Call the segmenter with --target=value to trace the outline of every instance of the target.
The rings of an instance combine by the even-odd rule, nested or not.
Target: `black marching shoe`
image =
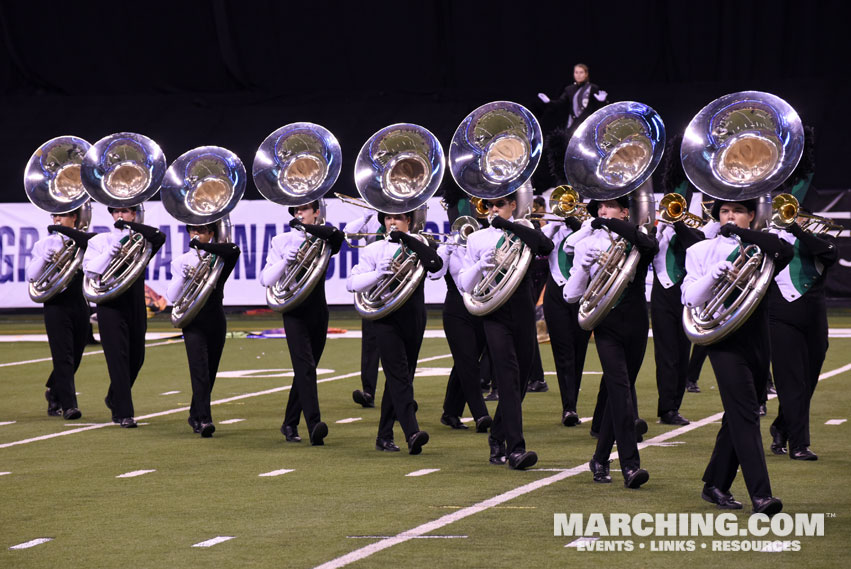
[[[680,426],[689,425],[690,421],[685,418],[676,410],[671,410],[664,413],[660,416],[660,422],[664,424]]]
[[[310,442],[312,446],[324,446],[324,439],[328,433],[328,428],[325,422],[319,421],[313,428],[310,433]]]
[[[137,424],[133,417],[124,417],[126,418],[121,418],[119,423],[122,428],[136,428]]]
[[[359,390],[353,390],[352,397],[354,402],[359,404],[365,408],[372,408],[375,406],[374,401],[374,396],[365,391]]]
[[[412,435],[408,441],[409,454],[414,455],[419,455],[422,451],[422,447],[429,442],[429,436],[427,432],[423,431],[418,431]]]
[[[643,442],[643,435],[648,432],[648,424],[643,418],[639,418],[635,420],[636,442]]]
[[[589,434],[592,438],[597,439],[599,439],[599,431],[596,431],[592,428],[589,432]]]
[[[189,425],[193,430],[194,434],[199,434],[201,431],[201,422],[193,417],[189,417],[187,421]]]
[[[778,513],[782,510],[782,503],[780,499],[769,496],[767,497],[752,497],[753,509],[753,513],[763,513],[770,517]]]
[[[289,426],[285,424],[281,426],[281,433],[284,435],[287,442],[301,442],[301,438],[298,433],[297,427]]]
[[[758,413],[760,417],[765,416],[766,416],[767,412],[767,405],[764,403],[760,405],[758,409]]]
[[[772,437],[772,442],[770,446],[772,453],[776,455],[783,455],[787,454],[787,436],[779,430],[775,425],[771,425],[769,430]]]
[[[576,426],[581,423],[580,419],[576,411],[566,410],[568,411],[564,411],[561,422],[562,422],[563,426],[570,427]]]
[[[690,392],[691,393],[700,393],[701,391],[697,383],[698,382],[687,381],[686,386],[686,391]]]
[[[394,443],[393,439],[386,439],[378,437],[376,441],[375,449],[379,451],[390,452],[399,452],[400,448]]]
[[[593,481],[596,483],[611,483],[612,481],[610,474],[609,460],[604,463],[597,461],[593,456],[589,464],[589,468],[593,475]]]
[[[476,433],[487,433],[492,424],[492,419],[489,415],[485,415],[476,419]]]
[[[516,470],[524,470],[533,466],[538,462],[538,455],[533,451],[517,451],[509,455],[507,460],[509,468]]]
[[[801,447],[790,450],[792,451],[789,454],[790,459],[794,460],[807,461],[814,461],[818,460],[818,456],[814,453],[807,447]]]
[[[499,399],[498,390],[494,388],[484,397],[485,402],[486,401],[498,401]]]
[[[489,463],[496,465],[504,465],[507,459],[506,455],[506,451],[504,443],[498,443],[490,442],[490,454]]]
[[[735,500],[731,493],[722,491],[716,487],[715,487],[706,483],[701,493],[702,499],[710,503],[716,504],[721,509],[742,509],[743,506],[741,502]]]
[[[442,424],[458,430],[466,430],[469,428],[462,423],[459,417],[455,416],[448,415],[444,413],[441,418],[440,421]]]
[[[61,406],[59,402],[55,399],[54,399],[50,389],[48,388],[45,392],[45,398],[48,402],[47,413],[48,416],[62,416],[63,414]]]
[[[104,402],[110,411],[111,411],[112,415],[111,419],[113,423],[120,424],[121,420],[120,418],[116,416],[110,400],[108,395],[104,398]]]
[[[68,409],[64,410],[63,417],[67,420],[73,420],[80,419],[82,415],[81,411],[77,407],[73,407]]]
[[[646,470],[639,468],[624,468],[622,471],[624,478],[624,486],[631,489],[636,489],[638,488],[649,480],[649,474]]]
[[[540,380],[538,381],[534,381],[529,384],[527,388],[527,392],[538,393],[548,392],[549,388],[545,380]]]
[[[199,432],[202,438],[211,438],[215,430],[215,425],[211,422],[201,422],[199,426]]]

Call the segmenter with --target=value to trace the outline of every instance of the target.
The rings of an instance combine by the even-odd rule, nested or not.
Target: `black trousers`
[[[666,412],[679,410],[684,396],[689,362],[690,342],[685,333],[682,322],[683,306],[681,300],[681,287],[678,283],[666,289],[654,274],[650,307],[653,329],[656,370],[656,379],[658,394],[657,415],[661,417]]]
[[[320,282],[305,301],[295,309],[283,314],[283,320],[294,376],[285,412],[284,425],[295,427],[299,424],[300,414],[304,414],[305,422],[310,433],[321,419],[319,407],[316,370],[325,347],[329,318],[329,313],[325,297],[324,282]]]
[[[135,416],[131,389],[144,362],[145,352],[145,335],[147,327],[147,318],[144,294],[144,279],[140,277],[128,290],[114,300],[97,305],[98,327],[110,378],[110,384],[107,395],[114,417],[125,418]]]
[[[464,305],[462,296],[454,285],[448,285],[443,312],[443,326],[453,359],[454,364],[448,380],[444,401],[443,410],[446,415],[458,417],[463,413],[465,404],[469,406],[472,415],[476,420],[489,414],[482,396],[480,385],[480,361],[486,345],[484,330],[481,318],[471,315]]]
[[[816,388],[828,347],[828,325],[824,295],[813,291],[792,302],[788,302],[777,293],[769,298],[769,313],[772,367],[774,380],[780,405],[778,415],[773,424],[779,431],[788,437],[790,448],[796,449],[810,446],[809,420],[811,399]]]
[[[89,308],[82,294],[82,279],[74,278],[66,289],[44,305],[44,321],[50,349],[53,367],[45,386],[50,389],[52,396],[64,410],[78,407],[75,384],[75,373],[80,364],[89,333]]]
[[[407,441],[419,428],[416,416],[414,398],[413,381],[426,323],[423,289],[421,284],[419,288],[403,306],[388,316],[374,321],[374,327],[378,342],[378,350],[385,377],[385,385],[382,397],[378,433],[379,438],[392,440],[394,423],[398,420]]]
[[[521,284],[509,300],[496,311],[483,317],[483,323],[487,344],[493,360],[493,374],[499,394],[499,401],[495,412],[490,438],[491,445],[505,443],[507,454],[525,451],[525,442],[522,430],[522,401],[525,395],[534,356],[534,349],[536,342],[536,331],[531,284],[527,277]]]
[[[768,339],[768,322],[760,307],[739,330],[723,341],[708,346],[708,354],[716,377],[724,413],[713,452],[704,474],[703,481],[724,491],[728,491],[740,466],[750,498],[772,496],[759,423],[759,395],[767,379]]]
[[[687,368],[687,381],[695,383],[698,381],[700,376],[702,367],[707,356],[708,350],[706,346],[698,345],[694,344],[692,348]]]
[[[211,411],[211,393],[214,385],[226,338],[226,319],[221,302],[210,298],[207,303],[189,325],[183,329],[184,342],[187,354],[192,392],[192,397],[189,413],[190,418],[203,423],[212,422]]]
[[[378,342],[374,326],[374,322],[370,320],[362,320],[361,368],[361,376],[362,390],[374,397],[376,392],[377,385],[379,361]]]
[[[569,411],[576,411],[584,364],[591,332],[583,330],[578,323],[578,303],[568,304],[564,299],[561,287],[550,277],[547,283],[544,299],[544,313],[549,333],[562,404],[562,413]]]
[[[594,330],[595,342],[603,370],[602,384],[605,388],[605,401],[600,422],[598,442],[594,456],[598,462],[607,462],[615,441],[618,446],[618,454],[622,469],[640,467],[640,459],[636,441],[635,426],[637,403],[635,396],[635,383],[645,355],[649,325],[648,315],[643,298],[633,295],[614,308]]]

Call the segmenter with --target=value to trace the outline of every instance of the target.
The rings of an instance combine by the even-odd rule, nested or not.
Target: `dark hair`
[[[414,211],[408,211],[410,212],[405,212],[401,214],[408,218],[409,225],[413,224],[414,218]],[[386,213],[382,212],[378,212],[377,217],[379,224],[383,226]],[[398,214],[391,214],[394,215],[400,215]]]
[[[546,207],[546,200],[541,196],[537,196],[533,199],[533,203],[538,206],[545,209]]]
[[[586,208],[589,214],[593,217],[598,217],[598,211],[600,203],[607,201],[615,201],[624,209],[628,209],[630,204],[629,197],[628,195],[626,196],[622,196],[613,200],[590,200]]]
[[[212,233],[215,241],[218,241],[219,237],[218,232],[218,223],[211,223],[207,224],[199,224],[201,225],[193,224],[186,224],[186,229],[187,233],[194,227],[198,227],[203,229]]]
[[[318,199],[314,201],[303,205],[307,205],[311,206],[315,213],[317,211],[320,209],[320,204]],[[291,206],[287,208],[291,216],[295,217],[296,206]],[[301,205],[296,207],[302,207]]]
[[[586,81],[590,81],[590,70],[587,64],[581,63],[577,63],[573,65],[574,69],[574,71],[576,67],[580,67],[584,69],[586,73]]]

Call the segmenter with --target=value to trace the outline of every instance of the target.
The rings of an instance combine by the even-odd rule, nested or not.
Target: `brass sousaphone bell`
[[[340,146],[333,134],[322,126],[307,122],[299,122],[286,125],[272,132],[261,144],[255,155],[252,172],[255,184],[263,197],[277,204],[290,207],[297,207],[319,200],[319,224],[325,223],[325,204],[322,198],[333,186],[340,173],[342,157]],[[266,287],[266,302],[271,309],[284,313],[298,307],[324,278],[332,252],[326,241],[305,233],[305,240],[298,252],[295,265],[287,268],[286,272],[272,285]]]
[[[238,156],[229,150],[215,146],[204,146],[188,151],[176,159],[166,172],[161,191],[161,199],[165,210],[177,220],[189,225],[199,225],[216,224],[216,238],[219,243],[229,242],[231,229],[229,214],[243,196],[246,182],[246,170]],[[171,318],[174,327],[183,328],[192,322],[215,288],[225,262],[218,256],[202,251],[197,251],[198,259],[191,278],[185,282],[178,297],[173,303]]]

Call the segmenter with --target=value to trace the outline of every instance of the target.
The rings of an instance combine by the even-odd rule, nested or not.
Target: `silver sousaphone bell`
[[[630,219],[643,231],[648,231],[655,218],[655,206],[652,189],[652,173],[661,161],[665,145],[665,129],[661,118],[655,110],[643,103],[627,101],[608,105],[591,114],[575,131],[569,143],[564,162],[565,174],[568,181],[585,199],[601,201],[611,200],[630,195]],[[603,320],[631,281],[635,278],[639,256],[637,248],[630,249],[625,239],[615,237],[609,232],[611,246],[600,256],[598,269],[579,302],[578,322],[583,329],[592,330]]]
[[[218,243],[229,242],[231,229],[229,214],[243,196],[246,183],[246,170],[238,156],[227,149],[215,146],[204,146],[188,151],[176,159],[166,171],[161,190],[161,199],[164,207],[172,217],[188,225],[199,225],[216,224],[215,234]],[[224,264],[220,257],[198,250],[198,259],[191,278],[185,282],[178,297],[173,304],[171,320],[174,327],[183,328],[189,324],[204,305],[216,286]]]
[[[102,138],[87,150],[81,169],[81,179],[86,191],[93,200],[112,208],[136,208],[136,222],[143,223],[144,213],[142,203],[155,195],[159,190],[166,168],[166,159],[158,144],[146,136],[134,133],[122,132]],[[143,272],[152,254],[152,247],[140,234],[130,231],[130,235],[123,241],[122,248],[111,260],[106,270],[98,276],[85,275],[83,291],[87,300],[96,303],[106,302],[122,294]]]
[[[253,166],[253,177],[256,186],[263,197],[275,203],[290,207],[298,207],[319,200],[319,212],[318,225],[325,222],[325,203],[322,198],[335,184],[341,169],[342,155],[339,143],[334,135],[322,126],[307,121],[286,125],[274,131],[262,142],[255,156]],[[332,252],[326,241],[305,233],[305,239],[297,254],[295,266],[290,267],[273,285],[266,287],[266,302],[271,309],[284,313],[298,307],[324,278]]]
[[[363,200],[378,211],[387,214],[414,212],[414,221],[410,228],[411,235],[425,242],[425,238],[417,233],[424,227],[427,201],[435,194],[442,180],[445,166],[443,149],[436,137],[424,127],[408,123],[401,123],[382,128],[363,145],[356,160],[355,181],[357,189]],[[404,247],[400,247],[403,253],[394,259],[393,273],[384,277],[367,291],[355,293],[355,307],[364,319],[372,320],[387,316],[404,304],[426,276],[422,263]]]
[[[516,223],[532,226],[526,217],[530,213],[533,196],[532,187],[528,182],[540,161],[542,149],[542,135],[539,123],[529,110],[515,102],[497,101],[480,106],[469,114],[456,129],[449,151],[450,170],[456,182],[466,193],[481,200],[492,200],[516,193],[517,205],[514,215]],[[508,231],[505,238],[496,250],[495,267],[487,272],[473,290],[463,294],[465,306],[472,315],[486,315],[500,308],[513,294],[525,276],[533,256],[530,248]]]
[[[722,96],[703,108],[691,121],[685,133],[681,149],[682,164],[687,177],[700,191],[720,201],[742,201],[758,198],[756,215],[752,224],[753,230],[765,227],[771,216],[770,192],[780,186],[793,172],[801,158],[805,139],[801,120],[796,111],[784,100],[772,94],[756,91],[745,91]],[[752,314],[767,291],[773,276],[774,261],[754,246],[745,247],[737,236],[732,236],[739,241],[739,258],[733,262],[736,274],[722,277],[716,285],[711,299],[701,307],[684,307],[683,322],[686,334],[693,343],[703,345],[719,342],[740,327]]]
[[[24,189],[29,200],[37,207],[50,214],[66,214],[80,208],[75,229],[86,231],[91,220],[91,205],[81,181],[81,165],[85,154],[91,146],[86,140],[73,136],[62,136],[49,140],[37,149],[28,162],[24,176]],[[29,284],[29,296],[35,302],[46,302],[65,289],[81,267],[84,252],[72,240],[63,238],[63,246],[43,269],[37,278]]]

